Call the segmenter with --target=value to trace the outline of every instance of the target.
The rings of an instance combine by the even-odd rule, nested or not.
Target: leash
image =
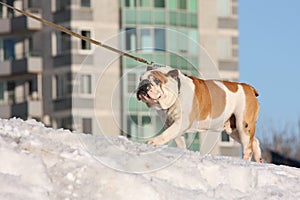
[[[31,14],[30,13],[19,9],[7,4],[0,1],[0,5],[1,3],[2,5],[20,13],[26,16],[34,19],[38,21],[55,29],[68,34],[85,41],[107,49],[116,53],[120,55],[128,57],[144,64],[159,68],[160,67],[164,67],[153,62],[147,61],[148,60],[142,58],[125,52],[115,48],[107,45],[99,41],[81,35],[68,29],[56,24],[42,18],[40,18]]]

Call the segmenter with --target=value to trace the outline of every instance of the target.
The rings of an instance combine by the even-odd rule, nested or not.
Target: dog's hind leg
[[[238,136],[240,144],[241,142],[242,147],[243,159],[246,160],[251,160],[253,153],[253,141],[255,129],[255,124],[248,124],[248,123],[244,121],[244,117],[243,116],[239,116],[237,115],[236,121]]]
[[[253,149],[254,157],[255,161],[260,162],[262,163],[263,161],[261,154],[260,144],[258,139],[254,137],[253,142]]]
[[[254,152],[255,160],[258,162],[262,162],[261,153],[258,140],[254,137],[254,136],[256,129],[256,123],[258,116],[259,111],[259,107],[260,107],[256,97],[258,96],[258,94],[256,90],[252,87],[246,84],[242,84],[245,96],[245,108],[243,111],[238,113],[240,114],[237,118],[237,126],[243,148],[243,159],[247,160],[251,160],[252,155]]]

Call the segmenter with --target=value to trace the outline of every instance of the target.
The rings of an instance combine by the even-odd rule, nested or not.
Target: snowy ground
[[[226,157],[202,156],[196,153],[168,147],[154,148],[143,144],[133,143],[121,137],[117,138],[109,138],[81,134],[63,130],[56,130],[47,128],[33,120],[25,121],[18,119],[0,120],[0,199],[10,200],[55,199],[59,200],[64,199],[167,199],[177,200],[188,199],[300,199],[300,169],[266,164],[259,164]]]

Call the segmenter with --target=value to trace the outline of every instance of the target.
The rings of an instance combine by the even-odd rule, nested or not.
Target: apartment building
[[[137,86],[139,75],[145,70],[145,66],[141,64],[48,27],[3,7],[0,8],[0,117],[5,118],[13,117],[34,118],[56,128],[69,128],[87,133],[113,135],[122,134],[141,142],[163,130],[163,125],[158,116],[144,105],[136,100],[134,92]],[[6,0],[7,3],[70,29],[85,36],[90,37],[122,50],[142,57],[148,60],[178,68],[188,74],[201,76],[205,78],[221,78],[229,80],[238,80],[238,4],[237,0],[124,0],[116,1],[100,0],[67,0],[63,1],[55,0],[48,1],[30,0]],[[238,145],[223,134],[218,143],[212,151],[217,154],[239,155]],[[199,149],[204,137],[198,134],[186,137],[190,144],[190,148],[195,150]],[[210,67],[214,63],[217,68],[210,71]]]

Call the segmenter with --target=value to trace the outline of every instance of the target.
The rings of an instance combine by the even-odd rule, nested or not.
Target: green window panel
[[[188,39],[189,41],[188,34],[188,29],[184,28],[180,28],[179,31],[180,33],[178,35],[178,52],[183,53],[187,53],[188,51]]]
[[[136,74],[132,73],[128,73],[127,76],[127,93],[134,93],[137,87],[136,79],[137,80]]]
[[[145,103],[138,101],[135,95],[131,97],[129,97],[127,99],[127,107],[129,110],[130,111],[149,111],[149,109],[146,105]]]
[[[171,10],[176,10],[177,8],[177,0],[168,0],[168,8]]]
[[[198,21],[197,14],[192,13],[192,14],[189,15],[190,26],[193,27],[197,27],[198,25]]]
[[[198,151],[200,150],[200,146],[199,133],[192,133],[194,134],[188,133],[190,134],[185,134],[185,138],[187,142],[188,140],[189,147],[188,145],[188,149],[194,151]]]
[[[137,66],[137,62],[135,60],[125,57],[123,57],[125,66],[127,67],[125,68],[131,69],[129,68],[133,68]]]
[[[195,70],[198,68],[198,57],[196,56],[191,56],[190,58],[189,56],[189,60],[190,64],[189,62],[189,68],[191,68]]]
[[[127,108],[131,111],[135,111],[139,110],[139,105],[138,105],[139,103],[136,98],[132,97],[128,98],[127,99],[127,104],[128,104]]]
[[[168,46],[169,44],[168,48],[170,51],[174,53],[178,51],[177,48],[177,34],[178,34],[176,30],[169,30],[168,33]]]
[[[136,7],[136,0],[125,0],[125,6],[128,7]]]
[[[152,18],[151,16],[152,12],[148,10],[140,10],[139,12],[138,10],[138,15],[139,23],[142,24],[151,24],[152,22]]]
[[[129,24],[136,24],[136,17],[137,19],[136,11],[131,9],[126,9],[125,12],[126,23]]]
[[[127,115],[127,134],[130,135],[131,138],[134,139],[137,137],[138,137],[138,126],[137,128],[138,120],[138,116],[136,115],[134,115],[130,114],[132,115]]]
[[[198,70],[198,66],[197,63],[193,60],[192,59],[190,56],[187,60],[187,70],[191,72],[191,75],[195,75],[198,76],[198,73],[199,75],[197,68]]]
[[[155,38],[154,42],[154,46],[157,51],[165,51],[166,49],[166,34],[164,29],[155,29],[154,32],[154,38]]]
[[[178,13],[178,15],[177,19],[179,19],[179,25],[184,26],[188,25],[187,24],[187,15],[184,13]]]
[[[140,104],[139,112],[140,111],[150,112],[149,111],[149,109],[146,105],[146,104],[139,101],[138,104]]]
[[[189,41],[187,42],[189,42],[188,49],[189,54],[193,55],[197,55],[198,53],[198,31],[195,29],[189,29],[188,32]]]
[[[178,5],[178,9],[187,9],[187,0],[178,0],[178,4],[176,5]]]
[[[170,11],[169,14],[169,24],[172,25],[177,25],[177,13],[173,11]]]
[[[154,0],[154,7],[160,8],[164,8],[165,6],[165,0]]]
[[[126,41],[125,46],[126,44],[126,50],[130,50],[132,51],[136,50],[137,46],[136,47],[137,43],[137,36],[136,29],[134,28],[126,28],[125,31],[126,29],[125,35]]]
[[[178,67],[177,58],[178,56],[175,54],[171,54],[170,57],[170,66],[175,68]]]
[[[153,47],[153,36],[152,38],[150,29],[141,29],[140,34],[140,46],[141,44],[140,48],[144,51],[150,51]]]
[[[155,63],[164,64],[162,65],[166,64],[166,54],[164,53],[155,53],[154,55],[154,59]]]
[[[140,6],[143,7],[151,7],[151,1],[153,0],[140,0]]]
[[[163,10],[158,10],[160,11],[155,10],[154,12],[153,10],[154,24],[165,24],[166,22],[165,15],[165,11]]]
[[[188,10],[192,12],[197,12],[198,11],[198,7],[197,0],[188,0]]]
[[[188,63],[186,59],[184,58],[186,57],[178,56],[177,59],[178,67],[179,67],[183,70],[187,70],[187,67]]]

